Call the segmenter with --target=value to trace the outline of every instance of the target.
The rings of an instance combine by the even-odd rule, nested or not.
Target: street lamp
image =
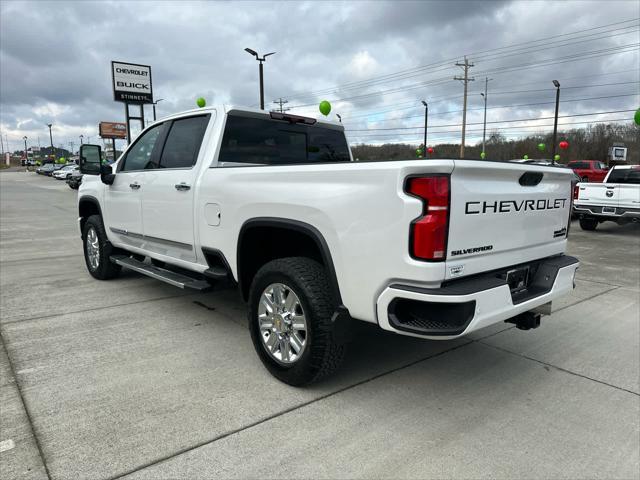
[[[483,133],[482,152],[485,153],[486,130],[486,113],[487,109],[488,87],[488,81],[494,79],[490,79],[487,77],[485,77],[485,92],[479,94],[483,97],[484,101],[484,116],[483,129]]]
[[[25,164],[27,164],[28,157],[27,148],[27,136],[23,136],[24,144],[24,150]]]
[[[156,106],[158,102],[165,100],[161,98],[159,99],[158,99],[152,104],[153,106],[153,120],[156,121]]]
[[[553,83],[556,88],[556,104],[555,108],[554,127],[553,135],[552,152],[552,165],[555,164],[556,143],[557,139],[557,127],[559,107],[560,88],[560,84],[557,80],[553,80]]]
[[[83,145],[83,138],[84,138],[82,134],[80,136],[79,134],[80,144],[81,145]]]
[[[271,52],[267,54],[260,58],[257,52],[249,48],[245,48],[245,51],[254,56],[259,63],[259,71],[260,93],[260,109],[264,111],[264,97],[263,74],[263,62],[266,61],[266,57],[274,54],[277,52]]]
[[[423,100],[422,99],[422,103],[425,107],[425,116],[424,137],[424,147],[425,151],[423,153],[426,159],[427,138],[428,117],[428,103]]]
[[[49,129],[50,137],[51,154],[55,159],[55,150],[53,145],[52,136],[52,125],[51,123],[47,124],[47,125]]]

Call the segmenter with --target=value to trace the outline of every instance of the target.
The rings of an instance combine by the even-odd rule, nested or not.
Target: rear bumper
[[[634,219],[632,218],[640,219],[640,208],[634,208],[616,207],[614,212],[603,212],[603,205],[574,205],[574,213],[578,215],[582,215],[605,218],[623,218]]]
[[[430,339],[454,339],[490,325],[510,319],[520,314],[540,307],[570,292],[574,287],[574,279],[579,263],[576,258],[564,255],[531,262],[532,277],[528,289],[513,295],[504,277],[504,273],[514,267],[451,282],[438,289],[428,289],[398,284],[389,285],[381,294],[377,301],[377,310],[378,322],[383,329],[406,335]]]

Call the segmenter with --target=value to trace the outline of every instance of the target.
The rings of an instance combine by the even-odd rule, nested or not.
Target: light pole
[[[156,106],[158,102],[165,100],[161,98],[159,99],[158,99],[152,104],[153,106],[153,120],[156,121]]]
[[[425,116],[424,137],[424,149],[425,149],[423,153],[425,158],[426,158],[427,140],[428,117],[428,103],[423,100],[422,99],[422,103],[425,107]]]
[[[51,154],[55,160],[55,150],[53,145],[52,136],[52,125],[51,123],[47,124],[47,125],[49,129],[50,138]]]
[[[340,114],[336,114],[337,118],[338,118],[340,123],[342,123],[342,119]]]
[[[485,77],[485,91],[484,93],[480,93],[484,100],[484,114],[483,129],[483,133],[482,152],[485,153],[486,130],[486,114],[487,108],[488,86],[488,81],[489,81],[488,77]]]
[[[80,143],[81,147],[83,144],[83,138],[84,138],[82,134],[80,136],[79,134]]]
[[[557,80],[553,80],[553,83],[556,88],[556,101],[554,123],[553,139],[552,148],[552,165],[555,164],[556,145],[557,137],[557,127],[559,107],[560,88],[560,84]]]
[[[260,93],[260,109],[264,111],[264,95],[263,72],[263,62],[266,61],[266,57],[274,54],[277,52],[271,52],[267,54],[260,58],[257,52],[249,48],[245,48],[245,51],[254,56],[259,63],[259,71]]]
[[[23,136],[24,144],[24,150],[25,164],[27,164],[28,157],[27,148],[27,136]]]

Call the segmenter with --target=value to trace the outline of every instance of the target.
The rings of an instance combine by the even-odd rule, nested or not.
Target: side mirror
[[[99,175],[102,173],[101,166],[101,147],[97,145],[83,144],[80,149],[80,169],[81,173],[89,175]]]
[[[112,185],[114,181],[115,177],[115,174],[111,173],[113,172],[112,166],[109,164],[105,163],[100,166],[100,174],[101,180],[104,184],[108,185]]]

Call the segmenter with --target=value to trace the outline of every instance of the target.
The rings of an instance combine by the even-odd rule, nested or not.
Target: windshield
[[[608,179],[607,178],[607,183],[632,184],[640,184],[640,167],[634,167],[625,169],[614,168],[611,172]]]

